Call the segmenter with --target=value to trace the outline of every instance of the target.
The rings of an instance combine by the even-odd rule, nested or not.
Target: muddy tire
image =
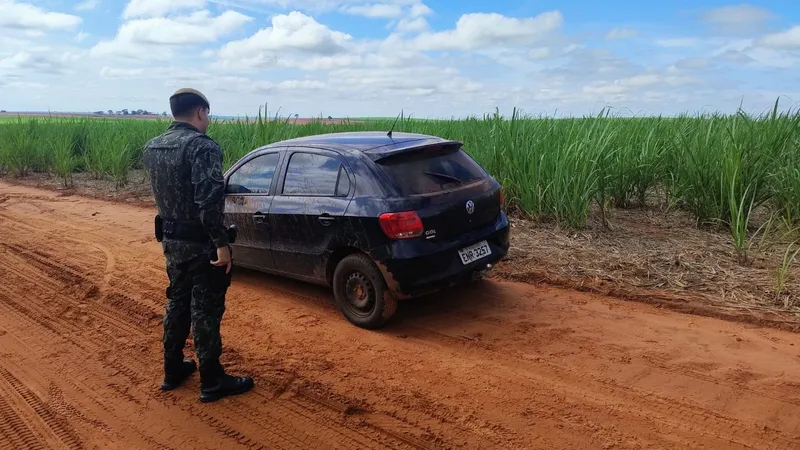
[[[337,306],[347,319],[356,326],[367,329],[376,329],[382,327],[395,313],[397,309],[397,300],[388,290],[384,279],[381,273],[374,263],[366,256],[362,254],[354,254],[346,257],[337,265],[333,277],[333,290]]]

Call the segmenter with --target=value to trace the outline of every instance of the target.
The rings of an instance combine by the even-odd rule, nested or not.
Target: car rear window
[[[427,194],[448,190],[483,179],[486,175],[482,168],[468,155],[461,149],[425,150],[394,156],[378,162],[383,171],[396,183],[405,195]]]

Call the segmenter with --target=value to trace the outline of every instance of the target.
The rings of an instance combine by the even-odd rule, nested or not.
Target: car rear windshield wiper
[[[428,175],[434,176],[445,179],[461,184],[462,180],[454,176],[437,172],[425,171],[424,173]]]

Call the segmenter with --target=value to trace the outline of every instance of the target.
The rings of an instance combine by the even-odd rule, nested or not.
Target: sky
[[[265,105],[269,115],[354,117],[407,115],[444,118],[491,113],[511,114],[513,107],[528,115],[571,116],[597,114],[606,106],[615,114],[648,115],[737,111],[740,106],[749,112],[763,113],[780,97],[782,108],[800,106],[800,4],[795,0],[766,0],[752,4],[710,0],[673,0],[650,3],[614,0],[490,0],[29,0],[0,0],[0,111],[82,111],[138,109],[169,113],[169,94],[182,87],[198,88],[210,99],[212,115],[255,115]]]

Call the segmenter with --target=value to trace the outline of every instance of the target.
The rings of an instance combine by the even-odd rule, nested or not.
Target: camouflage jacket
[[[225,188],[222,170],[222,152],[216,142],[193,126],[185,123],[174,121],[165,133],[150,140],[144,149],[143,163],[150,176],[153,193],[159,215],[163,218],[182,221],[191,220],[199,220],[207,232],[211,241],[217,247],[223,247],[229,244],[224,221],[224,198]]]

